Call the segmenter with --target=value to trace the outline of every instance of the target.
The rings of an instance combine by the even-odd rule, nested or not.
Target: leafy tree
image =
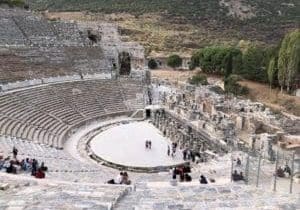
[[[199,67],[199,60],[202,52],[200,51],[202,50],[199,50],[193,54],[191,58],[191,63],[190,61],[189,69],[193,70],[194,69],[197,67]]]
[[[270,84],[270,88],[272,88],[272,84],[273,85],[276,73],[277,73],[276,60],[274,57],[272,57],[269,63],[268,68],[268,72],[267,70],[269,83]]]
[[[224,77],[225,75],[225,79],[226,78],[231,74],[233,69],[233,64],[232,55],[233,54],[229,53],[226,58],[226,63]]]
[[[225,73],[228,63],[229,54],[231,56],[232,68],[231,66],[232,71],[236,71],[240,68],[242,60],[242,55],[240,50],[235,48],[220,46],[213,46],[211,47],[207,47],[200,50],[193,54],[192,58],[192,62],[193,68],[197,66],[201,67],[202,71],[206,73],[210,73],[222,75]]]
[[[297,30],[293,32],[286,35],[283,40],[279,51],[278,62],[278,80],[281,87],[281,92],[285,86],[287,87],[287,91],[289,92],[291,87],[292,87],[296,74],[300,72],[299,68],[300,64],[299,65],[300,55],[300,31],[298,30]]]
[[[242,70],[240,74],[247,79],[248,79],[261,82],[267,82],[268,80],[267,72],[264,58],[265,54],[264,48],[260,48],[252,46],[243,54],[243,66]]]
[[[155,69],[159,66],[158,65],[155,59],[151,58],[148,62],[148,67],[151,69]]]
[[[178,55],[174,54],[174,55],[169,56],[167,60],[167,64],[168,66],[173,68],[174,69],[179,67],[182,66],[182,58]]]
[[[289,56],[289,60],[287,68],[288,72],[287,79],[287,91],[289,92],[292,87],[294,84],[297,74],[300,74],[300,29],[297,33],[297,31],[291,33],[291,39],[288,47],[289,53],[288,51]]]

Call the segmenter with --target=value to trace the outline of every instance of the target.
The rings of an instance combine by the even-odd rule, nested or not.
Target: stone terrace
[[[99,185],[95,184],[91,185],[82,183],[78,184],[77,183],[61,182],[57,183],[53,181],[51,184],[41,181],[34,181],[31,179],[18,179],[8,176],[6,177],[1,177],[2,190],[0,190],[0,209],[12,208],[13,209],[90,209],[107,210],[112,208],[117,203],[119,199],[126,195],[131,189],[129,186],[119,186]]]
[[[261,189],[256,189],[251,187],[232,184],[218,185],[211,184],[209,185],[203,185],[199,186],[199,183],[194,183],[176,186],[177,187],[172,186],[168,183],[162,182],[149,182],[137,186],[135,191],[131,193],[123,199],[118,204],[115,209],[126,210],[169,210],[173,209],[180,210],[223,209],[296,209],[300,207],[300,203],[298,199],[298,195],[291,196],[287,194],[277,194]]]

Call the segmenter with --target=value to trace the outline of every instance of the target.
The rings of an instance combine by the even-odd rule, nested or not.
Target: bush
[[[224,82],[225,90],[227,93],[231,93],[235,95],[247,95],[249,93],[249,89],[246,87],[241,86],[238,82],[240,79],[241,78],[237,75],[231,75],[226,78],[225,78]]]
[[[148,62],[148,65],[149,69],[155,69],[159,66],[158,65],[155,59],[151,58]]]
[[[200,85],[198,84],[204,85],[208,85],[208,83],[206,75],[199,73],[197,73],[197,74],[193,76],[193,77],[189,79],[189,83],[193,85]]]
[[[167,60],[167,65],[170,67],[174,68],[174,69],[179,67],[182,66],[182,58],[178,55],[174,54],[174,55],[169,56]]]

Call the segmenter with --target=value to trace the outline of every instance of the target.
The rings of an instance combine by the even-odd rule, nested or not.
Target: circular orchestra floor
[[[94,154],[102,159],[119,165],[133,167],[149,167],[170,166],[184,163],[181,151],[177,151],[174,157],[167,156],[168,144],[171,149],[171,143],[169,139],[165,138],[160,131],[151,124],[145,121],[140,122],[131,122],[127,124],[122,124],[108,129],[95,136],[90,142],[90,146]],[[151,149],[146,149],[145,144],[146,140],[151,141]]]

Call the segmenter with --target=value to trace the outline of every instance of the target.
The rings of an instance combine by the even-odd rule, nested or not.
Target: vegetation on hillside
[[[267,83],[269,80],[270,86],[276,86],[280,85],[281,89],[286,88],[288,93],[291,89],[295,89],[298,84],[299,87],[300,77],[300,30],[296,30],[287,34],[279,46],[280,47],[258,47],[250,45],[245,49],[241,49],[241,47],[232,47],[216,46],[203,48],[194,53],[192,57],[192,67],[199,66],[203,72],[212,74],[223,75],[225,76],[225,80],[230,77],[231,74],[239,75],[246,79],[248,79],[253,81]],[[230,78],[230,81],[234,81],[235,79]]]
[[[186,51],[213,44],[226,43],[233,45],[242,40],[246,40],[257,41],[265,43],[275,43],[282,38],[285,33],[289,30],[299,27],[300,17],[300,2],[297,0],[289,0],[287,4],[285,0],[270,0],[266,1],[256,0],[193,0],[186,1],[180,0],[83,0],[28,0],[31,9],[36,10],[61,11],[85,11],[92,16],[99,14],[110,14],[119,15],[115,20],[120,24],[122,33],[129,36],[132,40],[137,41],[143,44],[148,52],[157,51],[177,52],[179,50]],[[238,3],[250,8],[251,10],[240,10],[244,15],[250,17],[245,19],[239,19],[232,7],[225,5],[229,2]],[[129,17],[128,14],[132,14],[133,18]]]
[[[25,5],[25,4],[24,0],[0,0],[0,5],[5,4],[3,5],[8,5],[10,7],[16,7],[14,6],[18,7],[21,7]]]
[[[205,75],[200,72],[198,72],[190,78],[188,80],[189,83],[193,85],[208,85],[208,83],[206,75]]]

